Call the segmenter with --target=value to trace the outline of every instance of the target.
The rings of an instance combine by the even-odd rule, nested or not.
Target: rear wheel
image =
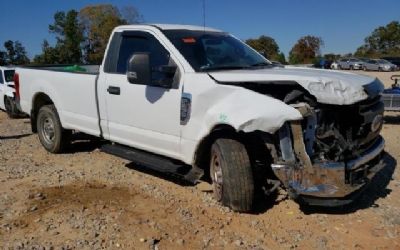
[[[235,211],[244,212],[250,211],[252,209],[254,194],[254,184],[251,164],[245,146],[239,142],[231,139],[217,139],[211,149],[210,175],[213,183],[214,195],[217,201],[224,205],[229,207]]]
[[[71,131],[63,129],[59,118],[58,114],[54,105],[47,105],[42,107],[41,107],[38,113],[37,122],[37,126],[39,139],[44,148],[49,152],[54,153],[62,153],[66,149],[70,142]]]
[[[15,103],[9,96],[6,96],[4,99],[4,103],[6,112],[10,118],[17,118],[19,113]]]

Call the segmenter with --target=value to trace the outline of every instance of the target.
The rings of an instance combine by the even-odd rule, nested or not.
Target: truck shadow
[[[195,186],[198,184],[194,184],[186,180],[182,177],[171,174],[166,173],[153,170],[139,164],[132,162],[129,163],[124,166],[130,169],[138,171],[142,173],[150,175],[161,179],[165,181],[168,181],[180,186]],[[281,201],[285,200],[283,199],[277,202],[278,193],[274,192],[267,196],[262,190],[258,190],[255,194],[253,209],[250,213],[253,214],[261,214],[268,210]],[[202,191],[203,192],[212,193],[212,190]],[[202,177],[202,180],[208,182],[207,178]]]
[[[263,190],[259,190],[255,193],[255,197],[253,205],[253,209],[250,214],[255,214],[255,215],[264,213],[268,210],[277,205],[282,201],[286,200],[284,199],[279,199],[278,201],[278,192],[274,192],[269,195],[265,195],[265,193],[261,191]]]
[[[172,174],[171,174],[164,172],[160,172],[146,167],[142,165],[138,164],[134,162],[129,163],[124,166],[130,169],[138,171],[142,173],[156,177],[173,183],[182,186],[194,186],[197,184],[194,184],[184,179],[183,177]]]
[[[0,140],[18,139],[30,136],[31,135],[33,134],[31,133],[25,133],[27,134],[12,135],[8,136],[4,136],[0,135]]]
[[[372,207],[380,207],[376,202],[379,198],[384,198],[393,191],[387,187],[391,180],[396,167],[397,163],[396,159],[389,154],[385,152],[383,157],[384,167],[371,181],[371,182],[361,195],[355,200],[350,204],[338,207],[321,207],[315,206],[301,205],[300,208],[305,214],[348,214],[353,213],[359,210],[366,209]]]
[[[130,162],[124,166],[130,169],[138,171],[142,173],[147,174],[159,178],[163,180],[168,181],[180,186],[196,186],[197,184],[192,183],[186,180],[181,176],[176,175],[158,171],[150,169],[134,162]],[[267,196],[261,188],[258,188],[255,194],[254,200],[253,207],[251,214],[261,214],[265,212],[285,199],[278,200],[278,192],[274,192]],[[206,177],[202,177],[201,180],[210,183],[210,179]],[[201,191],[203,192],[212,193],[212,189],[208,191]]]
[[[384,117],[384,122],[388,124],[400,124],[400,112],[395,113],[393,112],[389,115],[385,114]]]
[[[71,154],[79,152],[90,152],[94,150],[99,149],[102,145],[106,143],[107,142],[97,137],[92,136],[82,133],[73,133],[71,139],[71,145],[66,149],[65,154]]]

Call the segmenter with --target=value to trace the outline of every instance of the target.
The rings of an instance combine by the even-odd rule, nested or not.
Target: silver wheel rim
[[[53,143],[55,136],[54,122],[53,121],[50,117],[46,117],[43,122],[42,125],[42,135],[46,143],[51,144]]]
[[[214,195],[218,202],[222,200],[223,186],[223,181],[222,170],[219,157],[217,154],[213,153],[212,156],[211,163],[211,167],[210,171],[211,177],[213,183]]]

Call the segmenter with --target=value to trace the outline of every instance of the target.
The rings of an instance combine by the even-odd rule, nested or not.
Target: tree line
[[[298,40],[289,52],[288,62],[291,64],[302,64],[313,63],[322,58],[333,61],[338,59],[343,56],[346,57],[354,56],[359,57],[369,57],[376,58],[386,56],[396,56],[400,57],[400,23],[397,21],[393,21],[388,24],[377,28],[364,40],[364,44],[358,48],[354,54],[350,53],[342,55],[338,54],[326,54],[322,56],[320,52],[321,47],[325,44],[322,38],[310,35],[302,37]],[[278,45],[274,39],[268,36],[263,35],[258,38],[246,40],[246,43],[262,54],[268,59],[280,62],[286,64],[285,56],[280,50]]]
[[[110,4],[101,4],[97,5],[90,5],[82,8],[79,12],[73,9],[66,12],[60,10],[54,14],[54,22],[48,26],[49,32],[55,36],[56,42],[52,47],[47,40],[43,40],[41,54],[35,56],[32,61],[29,60],[25,49],[19,41],[7,41],[4,43],[5,51],[0,50],[0,65],[45,64],[100,64],[107,44],[109,36],[114,28],[120,25],[137,23],[142,22],[143,18],[134,6],[129,6],[120,9]]]
[[[9,40],[4,43],[5,50],[0,50],[0,65],[48,64],[100,64],[102,60],[109,37],[113,29],[119,25],[139,23],[143,21],[143,17],[134,6],[125,7],[120,9],[110,4],[88,5],[80,10],[59,11],[54,14],[54,22],[48,26],[48,31],[56,37],[56,44],[52,47],[47,40],[43,40],[41,54],[35,56],[32,61],[28,58],[26,50],[19,41],[13,41]],[[321,37],[309,35],[300,38],[294,45],[290,51],[287,60],[274,38],[265,35],[255,38],[247,39],[245,42],[268,59],[286,64],[302,64],[313,63],[322,57],[328,60],[336,60],[342,56],[352,56],[351,52],[345,55],[333,54],[326,54],[322,56],[320,50],[324,43]],[[358,48],[353,56],[364,57],[400,56],[400,24],[397,20],[386,25],[375,29],[365,40],[363,45]]]

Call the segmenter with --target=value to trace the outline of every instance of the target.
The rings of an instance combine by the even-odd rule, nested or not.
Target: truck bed
[[[76,72],[65,70],[66,65],[60,66],[40,66],[19,68],[18,70],[20,77],[20,85],[22,86],[20,96],[20,103],[22,111],[29,114],[32,108],[34,98],[33,93],[46,93],[50,99],[54,102],[64,128],[71,129],[75,129],[93,135],[100,135],[99,122],[99,118],[97,110],[96,81],[98,76],[99,66],[94,65],[80,66],[86,70],[86,72]]]

